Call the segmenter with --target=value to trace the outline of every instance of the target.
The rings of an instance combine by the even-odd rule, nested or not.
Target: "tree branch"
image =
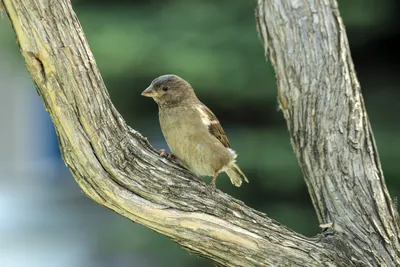
[[[276,71],[279,103],[285,117],[291,137],[291,141],[304,175],[320,223],[333,222],[333,228],[336,237],[347,243],[347,248],[359,262],[368,262],[374,266],[400,266],[399,237],[397,215],[386,187],[375,143],[351,57],[347,38],[336,0],[306,0],[298,1],[276,0],[272,1],[258,0],[257,19],[259,35]]]
[[[282,226],[224,193],[219,191],[214,194],[205,194],[206,185],[187,171],[160,158],[158,154],[140,134],[129,127],[112,104],[78,20],[68,0],[4,0],[3,4],[11,22],[28,69],[56,129],[63,158],[68,167],[85,194],[97,202],[134,221],[142,224],[171,238],[190,251],[211,259],[225,266],[274,266],[278,264],[301,266],[320,266],[333,261],[332,253],[320,243],[306,238]]]
[[[29,72],[56,128],[63,159],[85,194],[99,203],[132,220],[170,237],[188,250],[226,266],[356,266],[362,260],[359,255],[366,250],[370,261],[364,267],[379,262],[389,266],[398,261],[398,239],[395,216],[384,182],[372,136],[347,46],[347,41],[336,4],[326,1],[273,1],[267,5],[260,0],[257,19],[261,37],[276,69],[278,84],[279,100],[290,130],[293,145],[301,165],[321,222],[334,221],[334,235],[312,239],[306,238],[286,228],[224,193],[204,194],[206,185],[187,171],[160,158],[144,137],[128,126],[112,104],[78,20],[68,0],[2,0],[14,30]],[[142,89],[138,87],[138,96]]]

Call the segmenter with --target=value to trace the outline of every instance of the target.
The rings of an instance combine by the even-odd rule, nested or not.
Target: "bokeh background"
[[[221,121],[239,158],[239,164],[252,182],[238,189],[232,186],[226,176],[222,175],[218,180],[218,187],[282,223],[308,236],[318,234],[318,225],[302,175],[292,150],[282,114],[277,110],[276,89],[273,70],[264,57],[264,53],[257,36],[254,17],[255,1],[167,0],[163,1],[103,0],[74,0],[73,4],[115,105],[132,127],[148,137],[157,149],[166,147],[159,128],[156,104],[149,99],[140,97],[140,93],[157,76],[168,73],[178,74],[191,82],[201,100],[211,108]],[[61,160],[53,127],[27,73],[7,17],[4,13],[0,26],[0,266],[9,267],[69,267],[112,266],[117,267],[140,266],[212,266],[211,262],[191,255],[170,240],[140,225],[134,223],[98,205],[84,196]],[[400,40],[399,0],[340,0],[340,8],[347,30],[354,61],[377,142],[388,186],[392,196],[400,195],[400,151],[400,128],[398,116],[400,112],[400,69],[398,47]]]

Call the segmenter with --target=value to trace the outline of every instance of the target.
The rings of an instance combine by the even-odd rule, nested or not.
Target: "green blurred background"
[[[171,0],[167,1],[99,0],[75,0],[73,5],[82,25],[114,104],[131,126],[146,136],[157,149],[166,147],[159,128],[156,103],[139,95],[156,76],[169,73],[177,74],[189,81],[195,89],[199,98],[211,108],[222,123],[229,137],[232,147],[239,153],[238,162],[251,181],[238,189],[232,186],[224,173],[218,180],[218,187],[287,226],[308,236],[319,233],[318,223],[299,167],[291,147],[283,116],[277,109],[275,77],[270,63],[265,61],[263,49],[257,37],[254,15],[255,1]],[[211,262],[190,254],[168,239],[140,225],[135,224],[85,198],[61,161],[53,128],[27,73],[6,15],[0,22],[0,123],[0,266],[122,266],[212,266]],[[399,196],[400,184],[398,177],[400,170],[398,161],[400,142],[400,129],[397,116],[400,112],[399,73],[399,55],[396,50],[400,39],[399,2],[394,0],[341,0],[339,5],[347,30],[353,57],[377,143],[387,183],[392,196]]]

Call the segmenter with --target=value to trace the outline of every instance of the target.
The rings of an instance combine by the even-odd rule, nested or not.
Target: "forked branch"
[[[112,104],[78,20],[68,0],[3,0],[4,7],[13,27],[29,72],[55,126],[64,160],[85,194],[97,202],[134,221],[142,224],[171,238],[190,251],[226,266],[356,266],[361,261],[359,247],[366,243],[367,258],[373,264],[380,261],[388,264],[398,261],[398,239],[394,214],[384,182],[358,85],[349,54],[345,33],[335,3],[327,1],[273,1],[259,2],[257,19],[262,39],[276,69],[280,102],[291,133],[292,141],[301,165],[321,222],[334,221],[333,236],[308,239],[286,228],[224,193],[204,194],[206,185],[187,171],[160,158],[144,137],[128,126]],[[360,219],[345,214],[346,209],[354,215],[362,214]],[[356,244],[347,245],[351,237],[357,237]],[[350,192],[349,185],[365,190]],[[372,238],[363,236],[366,232],[373,233]],[[341,161],[338,155],[346,156]],[[349,257],[353,251],[356,257]],[[367,196],[358,195],[367,192]]]

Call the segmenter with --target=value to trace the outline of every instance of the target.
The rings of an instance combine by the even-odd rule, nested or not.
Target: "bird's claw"
[[[160,152],[160,156],[167,159],[168,160],[170,161],[174,161],[178,158],[175,155],[167,153],[165,149],[161,149]]]
[[[168,154],[165,149],[161,149],[160,152],[160,154],[159,155],[164,158],[167,158]]]
[[[215,182],[211,182],[207,185],[206,186],[203,192],[206,194],[212,194],[214,193],[216,189],[216,185]]]

